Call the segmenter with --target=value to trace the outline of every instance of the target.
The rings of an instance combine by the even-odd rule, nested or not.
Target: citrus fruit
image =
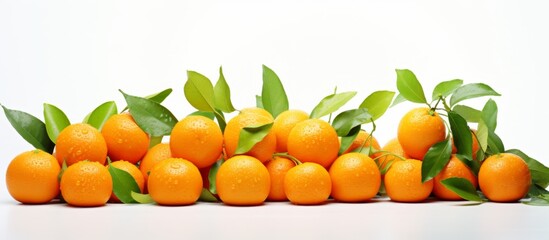
[[[433,187],[433,179],[422,184],[421,175],[421,170],[422,162],[414,159],[409,159],[405,160],[398,160],[393,163],[385,175],[384,180],[386,192],[392,201],[403,202],[420,202],[428,198],[432,191]]]
[[[274,121],[272,128],[276,136],[277,145],[276,152],[288,152],[287,147],[289,134],[293,127],[298,123],[308,119],[309,118],[308,114],[303,111],[299,110],[288,110],[279,114]]]
[[[22,203],[29,204],[39,204],[49,202],[57,196],[59,192],[59,188],[58,175],[60,171],[60,167],[57,160],[51,155],[40,150],[32,150],[20,154],[13,159],[8,166],[6,173],[6,184],[9,194],[16,200]]]
[[[339,140],[336,132],[332,126],[324,120],[316,119],[310,119],[298,123],[291,131],[288,140],[288,153],[302,162],[315,162],[326,168],[328,168],[338,156],[339,146]]]
[[[146,184],[148,179],[149,173],[154,166],[161,161],[172,157],[170,147],[170,145],[166,143],[160,143],[154,146],[155,147],[150,148],[143,158],[140,163],[139,168],[144,178],[145,186]]]
[[[219,168],[216,177],[216,187],[220,198],[225,204],[232,205],[259,205],[263,203],[269,194],[271,184],[268,170],[259,160],[250,156],[240,155],[227,159]]]
[[[423,107],[414,109],[405,114],[401,120],[398,129],[398,139],[405,152],[411,157],[415,159],[422,160],[424,156],[432,145],[433,145],[444,140],[446,136],[446,132],[445,125],[441,117],[435,112]]]
[[[330,178],[331,176],[332,188],[331,195],[335,200],[343,202],[360,202],[367,201],[376,196],[381,186],[381,176],[377,164],[368,156],[361,153],[347,153],[337,158],[331,166],[329,170]]]
[[[274,120],[262,115],[253,113],[246,113],[244,114],[240,114],[231,119],[227,124],[224,133],[224,141],[226,153],[228,158],[234,156],[237,149],[241,131],[245,127],[256,127],[270,123]],[[272,130],[259,142],[254,145],[249,151],[243,154],[255,157],[262,162],[266,162],[272,158],[272,154],[276,151],[276,136]]]
[[[199,168],[204,168],[210,166],[215,163],[222,152],[223,144],[223,136],[220,128],[214,121],[206,117],[200,116],[187,116],[176,124],[171,133],[170,140],[170,146],[173,157],[178,158],[182,158],[190,161]]]
[[[97,162],[104,165],[107,157],[107,145],[103,136],[97,129],[88,124],[78,123],[67,126],[62,130],[58,136],[56,143],[56,157],[60,165],[62,165],[63,161],[66,161],[67,167],[77,162],[85,160]]]
[[[371,144],[373,149],[378,150],[381,148],[376,138],[372,136],[370,138],[370,134],[363,130],[360,130],[358,134],[356,138],[355,138],[350,146],[344,153],[348,153],[356,149],[361,147],[365,148],[369,148]],[[369,155],[373,157],[374,154]]]
[[[247,108],[241,109],[239,114],[245,114],[260,115],[266,117],[272,121],[274,120],[273,116],[266,110],[262,108],[252,107]]]
[[[290,169],[286,174],[284,180],[284,190],[289,201],[294,204],[301,205],[313,205],[325,203],[330,195],[332,188],[332,184],[330,175],[326,169],[322,165],[312,162],[306,162]]]
[[[265,164],[270,176],[271,185],[269,194],[266,200],[273,201],[284,201],[288,200],[284,191],[284,178],[289,169],[290,169],[296,165],[292,160],[282,157],[276,157]]]
[[[155,202],[161,205],[187,205],[194,204],[198,199],[202,190],[202,178],[198,168],[190,162],[190,161],[178,158],[170,158],[160,162],[153,167],[148,178],[148,190],[151,197]]]
[[[107,144],[108,150],[108,155],[112,161],[124,160],[136,164],[146,153],[149,147],[150,139],[147,133],[140,128],[129,113],[123,113],[111,116],[104,124],[101,132]]]
[[[130,174],[133,178],[137,184],[141,193],[143,193],[144,187],[144,179],[143,175],[139,169],[133,164],[127,161],[121,160],[120,161],[116,161],[111,163],[111,166],[124,171]],[[120,202],[120,201],[117,196],[113,192],[110,199],[111,202]]]
[[[63,198],[68,204],[75,206],[87,207],[100,206],[104,205],[109,199],[111,195],[113,187],[112,177],[105,166],[97,162],[84,161],[80,161],[68,167],[64,172],[61,178],[60,187]]]
[[[384,170],[389,163],[400,160],[397,156],[396,158],[395,155],[403,158],[406,159],[410,158],[404,151],[397,138],[394,138],[387,142],[381,149],[381,150],[386,152],[384,152],[379,154],[379,158],[376,159],[380,167],[379,168]]]
[[[478,175],[479,185],[482,192],[489,200],[497,202],[512,202],[517,201],[525,196],[529,189],[531,181],[531,174],[527,164],[522,158],[514,154],[508,153],[500,153],[489,157],[482,163]]]
[[[441,182],[441,181],[449,178],[456,177],[467,179],[476,189],[478,185],[477,178],[468,166],[461,161],[453,154],[448,163],[434,179],[433,193],[437,198],[445,200],[463,200],[460,196],[445,187]]]

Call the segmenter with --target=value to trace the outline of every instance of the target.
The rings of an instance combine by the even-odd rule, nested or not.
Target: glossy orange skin
[[[443,141],[446,137],[446,130],[444,122],[440,116],[435,111],[431,116],[429,108],[421,107],[412,110],[405,114],[401,120],[398,129],[398,140],[404,150],[411,158],[415,159],[422,160],[430,147],[439,142]]]
[[[288,141],[288,153],[302,162],[312,162],[317,163],[326,168],[328,168],[338,156],[339,146],[339,140],[336,132],[332,126],[324,120],[316,119],[309,119],[299,123],[291,130]]]
[[[173,206],[194,204],[200,196],[203,184],[199,169],[189,161],[179,158],[169,158],[155,165],[151,171],[148,180],[148,190],[151,197],[158,205],[168,205]]]
[[[139,168],[133,164],[127,161],[121,160],[113,162],[110,165],[121,170],[125,171],[131,175],[137,184],[141,193],[143,193],[144,189],[144,178]],[[112,202],[119,203],[120,201],[113,191],[111,195],[110,202]]]
[[[381,184],[381,175],[377,165],[369,156],[361,153],[350,153],[339,156],[330,167],[329,171],[332,183],[332,188],[331,195],[335,200],[343,202],[365,202],[376,196],[379,191]]]
[[[397,138],[394,138],[387,142],[381,149],[381,150],[386,151],[393,154],[390,154],[382,153],[376,161],[377,161],[380,167],[380,169],[385,169],[387,164],[391,163],[392,162],[400,160],[400,158],[393,156],[395,155],[399,156],[405,159],[409,159],[410,157],[404,151]]]
[[[454,177],[457,177],[466,179],[476,188],[478,187],[478,183],[477,178],[470,168],[462,162],[454,155],[452,155],[451,159],[438,175],[434,177],[434,181],[433,194],[438,198],[444,200],[463,200],[460,196],[445,187],[441,182],[443,180]]]
[[[173,157],[186,159],[190,161],[199,168],[203,168],[208,167],[215,163],[222,152],[223,146],[223,135],[218,125],[211,119],[201,116],[187,116],[176,124],[171,133],[170,140],[170,146]]]
[[[225,204],[230,205],[243,206],[260,205],[265,201],[270,191],[271,182],[268,170],[259,160],[251,156],[239,155],[228,159],[219,167],[216,177],[216,186],[219,197]]]
[[[393,163],[387,172],[384,179],[385,187],[387,194],[392,201],[401,202],[421,202],[427,199],[431,193],[433,188],[433,181],[432,179],[424,183],[421,182],[421,168],[422,162],[414,159],[409,159],[405,160],[398,160]]]
[[[286,173],[284,181],[284,190],[290,202],[297,205],[316,205],[325,203],[330,195],[332,190],[332,184],[330,175],[324,167],[314,162],[306,162],[292,168]]]
[[[110,198],[113,188],[113,184],[111,176],[106,167],[98,162],[80,161],[68,167],[64,172],[62,176],[60,185],[63,198],[67,203],[73,206],[86,207],[92,207],[105,205]]]
[[[134,164],[140,161],[147,151],[149,147],[150,141],[148,134],[141,129],[129,113],[124,113],[111,116],[104,124],[101,132],[106,142],[108,150],[108,155],[112,161],[124,160]]]
[[[362,130],[361,130],[350,146],[343,154],[348,153],[358,148],[362,147],[367,148],[371,145],[373,149],[378,150],[382,149],[381,148],[379,144],[379,143],[375,137],[371,136],[370,140],[367,138],[371,135],[370,134]],[[374,157],[374,154],[369,155]]]
[[[172,157],[170,147],[170,145],[166,143],[160,143],[149,149],[148,151],[140,163],[139,168],[144,178],[145,185],[145,187],[148,180],[148,177],[151,170],[155,165],[163,160],[167,159]]]
[[[237,149],[241,130],[245,127],[258,126],[274,122],[273,121],[271,116],[271,120],[268,117],[261,115],[249,113],[243,113],[245,114],[240,114],[231,119],[227,124],[224,133],[224,144],[227,157],[230,158],[236,155],[235,153]],[[271,127],[271,129],[268,134],[263,138],[263,140],[257,143],[248,152],[242,153],[256,158],[262,162],[265,162],[271,159],[276,150],[276,136]]]
[[[265,163],[265,164],[270,176],[271,184],[270,191],[267,200],[272,201],[287,201],[288,199],[284,191],[284,178],[286,174],[289,170],[295,166],[295,163],[291,160],[286,158],[280,157],[275,157],[275,158]]]
[[[40,150],[32,150],[20,154],[13,159],[8,166],[6,172],[6,186],[9,193],[15,200],[25,204],[39,204],[48,203],[59,194],[59,188],[58,175],[60,171],[60,167],[57,160],[51,155]]]
[[[249,107],[247,108],[241,109],[239,114],[244,114],[259,115],[263,116],[271,120],[271,122],[275,120],[274,119],[272,115],[266,110],[262,108],[253,107]]]
[[[276,152],[287,152],[288,139],[290,132],[296,124],[305,120],[309,119],[308,114],[303,111],[299,110],[288,110],[279,114],[274,121],[272,129],[275,132],[277,144]]]
[[[481,165],[478,175],[479,185],[482,192],[489,200],[496,202],[516,202],[525,196],[529,189],[531,182],[531,174],[527,164],[522,158],[514,154],[508,153],[500,153],[502,154],[493,155],[487,158]]]
[[[68,126],[59,133],[56,143],[56,155],[60,167],[65,159],[67,165],[69,166],[77,162],[85,160],[97,162],[103,165],[105,164],[107,155],[107,145],[103,136],[97,129],[88,124],[79,123]]]

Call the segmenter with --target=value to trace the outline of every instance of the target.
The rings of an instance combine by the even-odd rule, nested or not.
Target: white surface
[[[136,95],[146,95],[170,87],[175,90],[165,103],[179,119],[192,111],[184,98],[182,89],[187,70],[196,70],[216,81],[218,66],[223,65],[226,78],[232,88],[234,105],[240,108],[255,105],[254,95],[261,92],[261,63],[275,70],[284,82],[292,107],[310,111],[321,98],[331,93],[337,84],[339,91],[357,90],[359,94],[346,108],[356,107],[370,92],[383,89],[396,90],[394,68],[410,68],[422,82],[428,97],[436,82],[460,77],[468,83],[485,82],[504,95],[496,99],[500,109],[498,132],[508,148],[519,148],[548,165],[545,138],[549,133],[546,123],[546,73],[549,51],[547,3],[543,1],[459,1],[450,4],[439,1],[265,1],[153,1],[16,1],[0,0],[0,103],[42,117],[42,102],[52,103],[64,110],[73,122],[79,121],[90,111],[102,102],[115,99],[121,108],[125,104],[117,88]],[[217,237],[242,235],[248,237],[263,235],[275,238],[277,231],[264,233],[266,229],[281,228],[298,235],[321,238],[383,236],[409,238],[439,238],[441,232],[452,232],[450,236],[461,238],[461,229],[467,229],[463,234],[477,238],[485,237],[522,238],[531,234],[538,238],[547,226],[548,208],[537,208],[516,204],[489,204],[472,207],[456,207],[453,203],[410,204],[333,204],[316,207],[296,207],[279,204],[250,208],[234,208],[201,204],[190,207],[172,208],[141,206],[110,206],[102,208],[78,209],[56,205],[36,206],[18,206],[7,193],[4,181],[0,181],[0,238],[7,239],[50,236],[69,238],[80,229],[85,237],[107,238],[115,235],[158,236],[184,238],[188,235],[209,234]],[[0,173],[4,173],[9,160],[18,154],[31,148],[12,128],[5,117],[0,117],[1,147]],[[391,110],[378,121],[377,139],[383,144],[396,135],[396,127],[402,114],[415,105],[404,104]],[[486,98],[470,104],[480,107]],[[404,230],[390,230],[395,225]]]

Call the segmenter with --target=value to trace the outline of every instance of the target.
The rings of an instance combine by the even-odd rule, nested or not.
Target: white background
[[[81,121],[86,114],[103,102],[114,99],[121,108],[125,105],[118,88],[135,95],[146,95],[171,87],[174,91],[164,104],[180,119],[193,110],[185,99],[182,91],[187,70],[196,70],[216,82],[221,64],[232,91],[233,104],[238,108],[254,106],[256,94],[261,93],[261,63],[271,67],[283,81],[290,100],[290,107],[310,111],[318,101],[338,87],[339,91],[358,91],[357,96],[345,108],[354,108],[370,93],[377,90],[396,90],[396,68],[412,69],[423,84],[427,97],[437,82],[459,78],[467,83],[485,82],[504,96],[494,98],[499,105],[498,133],[508,148],[519,148],[549,166],[546,156],[548,129],[546,125],[546,69],[549,62],[548,4],[541,1],[456,1],[452,3],[437,1],[186,1],[18,1],[0,0],[0,103],[9,108],[23,110],[42,119],[42,104],[46,102],[57,106],[66,112],[72,122]],[[112,206],[94,209],[77,209],[60,206],[19,206],[7,193],[4,181],[0,181],[0,231],[5,239],[36,237],[48,229],[59,231],[58,236],[69,239],[72,229],[87,229],[74,224],[79,221],[95,226],[95,235],[85,230],[86,237],[111,237],[123,230],[139,229],[140,236],[154,236],[155,229],[160,229],[158,236],[182,238],[188,236],[237,236],[252,237],[266,230],[265,224],[288,232],[266,236],[288,236],[290,231],[304,230],[295,236],[337,237],[340,230],[347,237],[385,236],[413,238],[436,237],[449,228],[444,222],[456,224],[466,234],[479,238],[492,236],[515,237],[548,232],[548,210],[516,204],[491,204],[473,207],[456,207],[454,203],[407,205],[392,203],[342,205],[336,204],[307,208],[278,204],[252,208],[231,208],[202,204],[174,210],[158,207],[130,206]],[[0,117],[0,172],[4,174],[9,161],[19,153],[32,149],[10,125],[5,117]],[[382,145],[395,136],[399,118],[416,104],[402,104],[392,109],[378,121],[376,136]],[[404,226],[405,230],[398,234],[378,221],[393,226]],[[485,99],[467,102],[480,109]],[[74,226],[63,229],[58,222]],[[168,235],[177,230],[179,235]]]

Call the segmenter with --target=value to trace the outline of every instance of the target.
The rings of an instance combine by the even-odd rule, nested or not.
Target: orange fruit
[[[97,162],[84,161],[80,161],[68,167],[64,172],[61,178],[60,187],[63,198],[68,204],[75,206],[87,207],[100,206],[104,205],[109,199],[111,195],[113,187],[112,177],[105,166]]]
[[[522,158],[514,154],[508,153],[502,153],[490,156],[481,165],[478,176],[479,184],[482,193],[490,200],[496,202],[512,202],[517,201],[525,196],[529,189],[531,182],[531,174],[527,164]]]
[[[310,119],[298,123],[291,131],[288,140],[288,153],[303,162],[315,162],[326,168],[328,168],[338,156],[339,146],[339,140],[336,132],[332,126],[324,120],[318,119]]]
[[[269,194],[266,200],[273,201],[284,201],[288,200],[284,191],[284,178],[286,174],[291,168],[295,166],[295,164],[292,160],[282,157],[276,157],[266,163],[266,167],[269,173],[270,177],[271,185]]]
[[[265,124],[272,123],[273,120],[265,116],[252,113],[247,113],[243,114],[240,114],[231,119],[227,124],[224,133],[224,141],[226,153],[228,158],[233,157],[237,149],[241,130],[245,127],[259,126]],[[245,154],[256,158],[262,162],[266,162],[272,158],[272,154],[276,151],[276,137],[272,129],[271,130],[263,139],[263,140],[257,143],[247,152]]]
[[[136,164],[146,153],[149,147],[150,141],[149,135],[140,128],[129,113],[124,113],[122,114],[117,114],[110,117],[104,124],[101,132],[107,144],[108,150],[108,155],[112,161],[124,160]]]
[[[332,183],[332,188],[331,195],[335,200],[343,202],[360,202],[367,201],[376,196],[381,186],[381,176],[377,164],[368,156],[361,153],[347,153],[337,158],[331,166],[329,172]]]
[[[306,162],[290,169],[286,174],[284,181],[284,190],[290,202],[299,205],[313,205],[325,203],[330,195],[332,188],[332,184],[330,175],[326,169],[319,164],[312,162]]]
[[[223,135],[218,125],[212,120],[206,117],[200,116],[187,116],[176,124],[171,132],[170,141],[170,146],[173,157],[186,159],[190,161],[199,168],[204,168],[210,166],[215,163],[222,152],[223,144]]]
[[[398,139],[405,152],[411,157],[415,159],[422,160],[424,156],[431,146],[444,140],[446,136],[446,131],[444,122],[440,116],[435,111],[430,115],[431,111],[429,108],[421,107],[422,108],[417,108],[410,111],[401,119],[398,129]]]
[[[133,178],[137,184],[141,193],[143,193],[144,187],[144,179],[143,175],[139,169],[133,164],[127,161],[121,160],[119,161],[113,162],[110,164],[114,167],[124,171],[130,174]],[[117,196],[115,196],[114,192],[113,192],[110,199],[111,202],[120,202],[120,201]]]
[[[59,133],[56,143],[56,158],[58,159],[59,165],[62,165],[63,161],[66,161],[67,167],[77,162],[85,160],[97,162],[104,165],[107,157],[107,145],[104,138],[97,129],[88,124],[78,123],[68,126]]]
[[[13,159],[8,166],[6,173],[6,184],[9,194],[16,200],[22,203],[29,204],[39,204],[49,202],[57,196],[59,192],[59,187],[58,176],[60,171],[60,167],[57,160],[51,154],[38,150],[32,150],[20,154]]]
[[[154,166],[161,161],[172,157],[170,147],[170,145],[166,143],[160,143],[149,149],[148,151],[143,158],[140,163],[139,168],[144,178],[145,186],[148,180],[149,173]]]
[[[433,187],[433,179],[422,184],[421,177],[421,170],[422,162],[414,159],[409,159],[405,160],[398,160],[393,163],[385,175],[384,180],[386,192],[392,201],[403,202],[420,202],[428,198],[432,191]]]
[[[383,169],[387,166],[386,165],[394,161],[398,161],[400,159],[397,157],[394,156],[396,155],[406,159],[410,158],[404,151],[397,138],[393,138],[395,139],[392,139],[384,145],[381,149],[382,151],[386,151],[386,152],[379,154],[379,158],[376,159],[380,167],[378,168]]]
[[[348,153],[358,148],[362,147],[367,148],[371,145],[375,150],[379,150],[381,148],[376,138],[372,136],[369,139],[370,135],[370,134],[365,131],[361,130],[358,134],[356,138],[355,138],[350,146],[343,154]],[[373,154],[369,155],[373,157]]]
[[[279,114],[274,121],[272,128],[276,136],[277,145],[276,152],[287,152],[287,145],[289,134],[293,127],[298,123],[308,119],[309,118],[308,114],[303,111],[299,110],[288,110]]]
[[[441,181],[449,178],[456,177],[467,179],[476,189],[477,185],[478,187],[477,178],[468,166],[461,161],[453,154],[451,158],[443,169],[434,179],[433,193],[437,198],[445,200],[463,200],[460,196],[445,187],[441,182]]]
[[[231,158],[225,161],[219,168],[216,177],[216,185],[219,197],[225,204],[232,205],[259,205],[263,203],[269,194],[271,184],[268,169],[257,159],[251,156],[239,155]]]
[[[472,134],[472,153],[473,159],[476,159],[476,155],[479,149],[479,146],[477,138],[475,135],[476,134],[476,130],[471,130]],[[453,154],[457,153],[457,149],[452,138],[452,152]]]
[[[202,178],[198,168],[190,162],[190,161],[178,158],[169,158],[155,165],[151,171],[148,180],[148,190],[151,197],[155,202],[161,205],[187,205],[194,204],[200,196],[202,189]]]
[[[254,107],[251,107],[247,108],[241,109],[239,114],[245,114],[260,115],[266,117],[272,121],[274,120],[273,116],[267,111],[265,109]]]

